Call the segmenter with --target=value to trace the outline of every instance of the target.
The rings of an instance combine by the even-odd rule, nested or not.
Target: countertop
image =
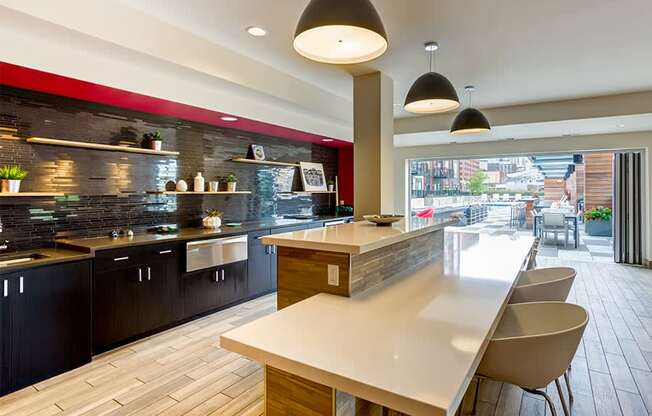
[[[404,219],[389,226],[379,226],[366,221],[361,221],[329,228],[304,230],[264,237],[262,240],[263,244],[270,245],[354,254],[361,254],[444,228],[449,225],[457,224],[457,219],[444,218],[424,219],[413,217]]]
[[[444,252],[441,257],[408,277],[393,278],[353,298],[320,294],[221,335],[221,346],[265,364],[411,415],[452,415],[459,405],[506,305],[516,278],[534,241],[533,237],[493,236],[447,230],[444,239]]]
[[[0,262],[7,257],[15,258],[16,257],[28,256],[34,254],[38,254],[46,257],[23,263],[19,263],[8,266],[0,266],[0,274],[9,273],[31,268],[56,264],[61,263],[90,259],[94,258],[92,254],[73,250],[57,248],[43,248],[27,251],[15,252],[0,256]]]
[[[146,233],[139,233],[131,237],[119,237],[115,239],[107,236],[99,237],[72,239],[61,239],[56,241],[58,247],[63,247],[93,253],[97,251],[153,244],[162,242],[181,241],[243,234],[264,229],[288,227],[325,221],[352,218],[350,217],[318,216],[311,219],[302,220],[296,219],[277,219],[273,218],[259,221],[244,222],[238,227],[229,227],[223,226],[217,230],[201,228],[180,228],[179,232],[168,234]]]

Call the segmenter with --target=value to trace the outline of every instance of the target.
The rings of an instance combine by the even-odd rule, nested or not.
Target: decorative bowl
[[[399,221],[404,218],[402,215],[364,215],[363,218],[367,221],[374,223],[379,226],[388,226],[395,222]]]

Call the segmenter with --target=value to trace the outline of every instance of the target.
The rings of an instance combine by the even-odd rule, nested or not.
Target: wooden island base
[[[329,387],[283,371],[267,365],[265,371],[265,380],[266,416],[285,416],[289,415],[314,416],[408,416],[404,413],[398,412],[356,397]]]

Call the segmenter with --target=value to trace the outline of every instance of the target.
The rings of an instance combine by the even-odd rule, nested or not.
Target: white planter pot
[[[152,141],[151,142],[151,146],[152,150],[159,151],[163,150],[162,149],[162,141],[160,140],[154,140]]]
[[[236,187],[237,183],[235,182],[231,182],[227,183],[227,191],[230,192],[236,192]]]
[[[18,193],[20,190],[21,180],[13,180],[3,179],[1,182],[1,192],[4,193]]]
[[[328,191],[331,192],[335,191],[334,190],[334,185],[330,185],[329,183],[328,187]]]
[[[205,217],[202,222],[203,222],[203,226],[204,228],[215,229],[219,228],[221,225],[221,218],[219,217]]]

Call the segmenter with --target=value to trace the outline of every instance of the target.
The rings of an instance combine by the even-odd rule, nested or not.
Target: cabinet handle
[[[224,269],[222,269],[221,272],[221,280],[224,281],[225,279],[224,275],[225,277]]]
[[[161,251],[160,250],[159,255],[168,254],[172,253],[172,250],[163,250],[165,251]]]
[[[270,250],[271,254],[276,254],[276,246],[274,245],[272,246],[270,246]]]
[[[215,282],[218,283],[219,281],[219,274],[218,276],[219,271],[216,270],[215,273]]]
[[[22,294],[24,293],[24,277],[22,276],[20,276],[19,281],[19,293]]]
[[[127,256],[124,257],[114,258],[113,261],[116,262],[122,261],[129,260],[129,257]]]
[[[4,280],[3,283],[3,295],[4,297],[8,297],[9,284],[8,280]]]
[[[142,270],[140,267],[138,270],[138,281],[141,282],[142,282]]]
[[[148,281],[151,281],[151,267],[148,266],[147,269],[147,277]]]

